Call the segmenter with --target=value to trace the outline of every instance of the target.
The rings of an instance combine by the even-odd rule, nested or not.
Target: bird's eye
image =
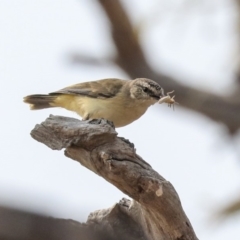
[[[148,88],[146,87],[144,87],[143,90],[144,92],[148,92]]]

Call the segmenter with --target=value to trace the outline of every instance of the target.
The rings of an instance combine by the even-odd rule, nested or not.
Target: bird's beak
[[[151,97],[157,100],[161,99],[161,96],[157,95],[151,95]]]
[[[158,100],[159,100],[165,96],[164,91],[164,90],[165,89],[161,88],[160,96],[158,95],[157,97],[156,95],[152,96],[154,98]]]
[[[157,100],[159,100],[165,96],[163,88],[161,88],[160,95],[151,95],[151,97]]]
[[[161,98],[165,96],[164,91],[163,87],[162,89],[161,87],[161,91],[160,98]]]

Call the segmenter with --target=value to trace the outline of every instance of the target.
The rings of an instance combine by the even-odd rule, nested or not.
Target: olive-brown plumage
[[[76,84],[62,89],[58,91],[50,93],[47,95],[38,94],[26,96],[24,102],[29,103],[32,110],[35,110],[53,107],[61,107],[79,114],[84,120],[89,119],[104,118],[113,122],[116,127],[121,127],[127,125],[136,120],[144,114],[148,108],[159,100],[164,95],[163,90],[157,83],[152,80],[144,78],[138,78],[134,80],[125,80],[110,78],[101,80]]]

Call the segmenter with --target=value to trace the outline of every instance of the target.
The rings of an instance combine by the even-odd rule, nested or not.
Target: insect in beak
[[[173,111],[174,109],[174,104],[180,104],[176,102],[174,98],[175,98],[175,95],[171,97],[170,94],[171,94],[175,91],[174,90],[172,91],[167,93],[167,96],[163,95],[163,97],[159,99],[158,103],[160,104],[165,103],[167,103],[169,107],[173,106]],[[164,94],[163,90],[162,93]]]

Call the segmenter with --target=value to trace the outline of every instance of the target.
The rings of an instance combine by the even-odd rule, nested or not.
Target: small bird
[[[80,83],[62,89],[58,91],[50,93],[46,95],[40,94],[31,95],[24,97],[24,102],[30,104],[30,108],[33,110],[55,107],[61,107],[75,112],[81,116],[83,120],[103,118],[112,121],[116,127],[122,127],[128,125],[142,116],[150,106],[158,102],[164,95],[164,91],[159,84],[152,80],[144,78],[138,78],[134,80],[124,80],[112,78]]]

